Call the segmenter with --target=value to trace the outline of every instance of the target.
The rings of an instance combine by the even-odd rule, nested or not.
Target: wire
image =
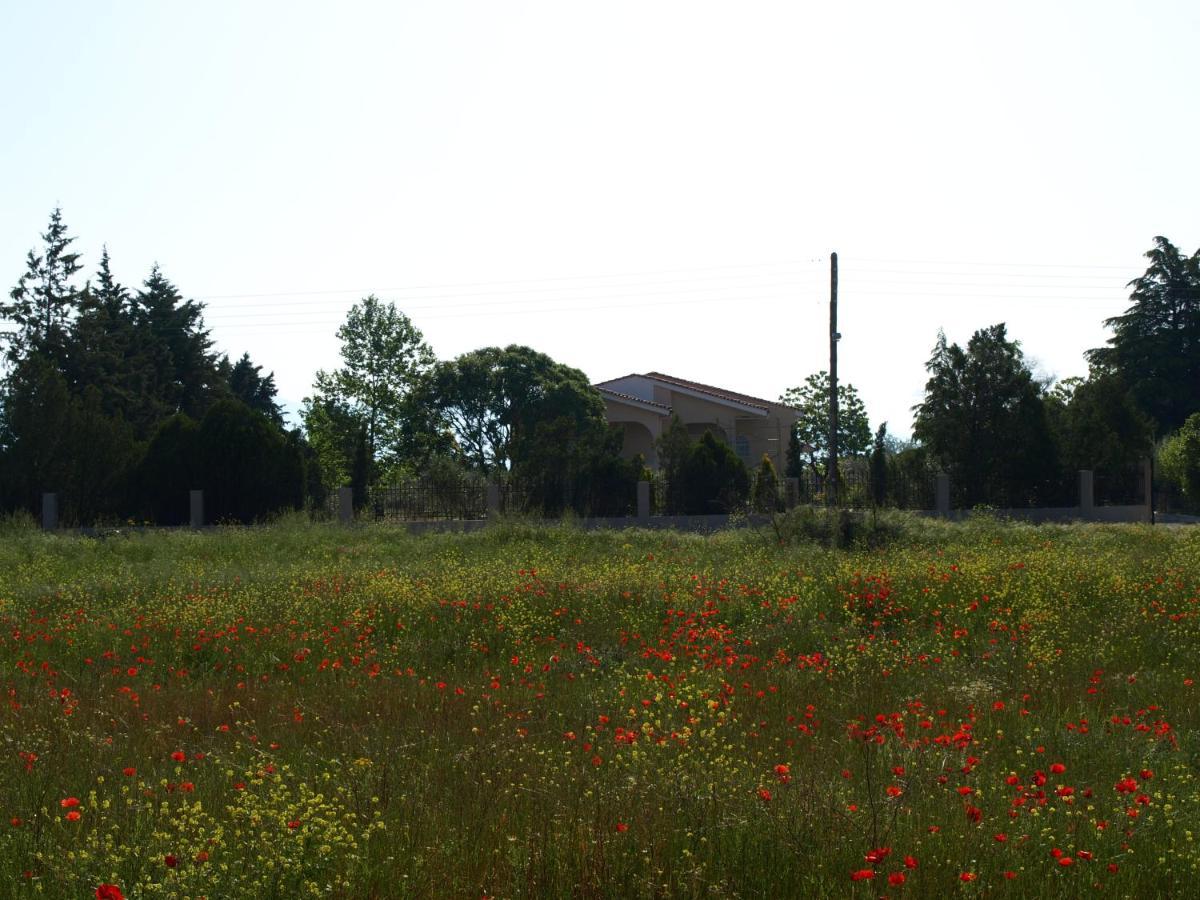
[[[787,265],[811,265],[824,260],[815,258],[807,260],[790,260],[742,264],[732,264],[702,267],[650,270],[638,272],[548,277],[494,281],[488,281],[415,285],[404,287],[365,289],[337,289],[317,291],[296,291],[257,293],[208,295],[198,296],[193,299],[204,300],[333,294],[360,294],[378,291],[396,292],[440,289],[456,287],[477,287],[493,285],[506,285],[577,280],[631,277],[682,272],[707,271]]]

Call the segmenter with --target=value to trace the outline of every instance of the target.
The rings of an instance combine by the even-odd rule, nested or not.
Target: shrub
[[[691,449],[684,467],[684,498],[685,514],[731,513],[746,501],[749,488],[749,476],[743,463],[726,443],[715,438],[711,432],[706,432]]]
[[[765,513],[781,511],[784,505],[780,493],[780,483],[777,472],[769,456],[764,453],[759,466],[755,474],[752,495],[752,505],[755,511]]]

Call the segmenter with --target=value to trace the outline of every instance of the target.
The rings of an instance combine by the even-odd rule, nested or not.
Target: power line
[[[199,300],[229,299],[341,294],[368,294],[374,292],[385,292],[394,293],[407,291],[430,290],[459,287],[484,287],[494,285],[535,284],[553,281],[589,280],[611,278],[639,277],[647,275],[753,268],[788,265],[811,265],[823,262],[823,259],[811,259],[739,264],[731,264],[701,267],[652,270],[635,272],[565,276],[555,276],[521,279],[451,283],[439,283],[398,287],[362,289],[334,289],[314,291],[292,291],[257,293],[200,295],[193,298]]]

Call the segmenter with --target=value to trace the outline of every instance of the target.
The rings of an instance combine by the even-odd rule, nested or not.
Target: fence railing
[[[843,508],[887,507],[923,511],[949,516],[953,510],[975,509],[955,500],[961,496],[947,474],[891,474],[875,482],[868,470],[851,468],[832,483],[818,472],[807,472],[803,478],[777,479],[773,491],[751,489],[748,498],[715,498],[702,504],[674,493],[662,474],[635,486],[634,502],[626,502],[623,487],[620,502],[596,503],[592,509],[574,510],[580,515],[646,520],[651,517],[773,512],[800,505],[836,505]],[[364,503],[355,508],[352,489],[344,486],[331,494],[322,510],[328,518],[347,523],[356,520],[402,522],[479,521],[503,514],[529,515],[553,519],[564,509],[574,509],[568,496],[552,508],[543,485],[540,493],[514,479],[467,478],[448,481],[425,476],[369,489]],[[1078,471],[1072,491],[1062,486],[1052,502],[1024,506],[998,507],[1007,511],[1048,514],[1098,520],[1151,520],[1152,471],[1148,459],[1138,469],[1098,473]],[[59,496],[54,492],[42,496],[42,526],[47,529],[59,528]],[[207,525],[203,490],[189,491],[189,527]]]

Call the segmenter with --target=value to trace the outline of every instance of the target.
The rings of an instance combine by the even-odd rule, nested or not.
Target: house
[[[678,416],[694,439],[709,431],[729,444],[748,467],[757,466],[765,452],[781,474],[785,471],[787,446],[792,424],[800,418],[797,411],[783,404],[655,372],[644,374],[631,374],[594,385],[604,400],[607,418],[611,424],[621,426],[624,432],[622,455],[629,459],[640,452],[652,468],[657,468],[656,440],[668,429],[673,414]]]

